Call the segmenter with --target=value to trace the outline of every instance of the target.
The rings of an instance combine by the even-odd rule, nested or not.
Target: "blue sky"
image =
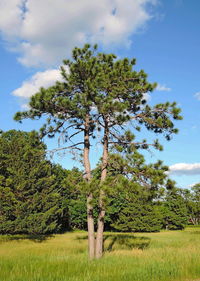
[[[63,58],[70,56],[71,49],[76,45],[80,46],[85,42],[97,42],[104,51],[111,51],[122,57],[135,57],[137,61],[137,69],[143,69],[148,73],[150,81],[156,82],[160,85],[157,90],[153,92],[149,101],[152,104],[168,101],[176,101],[182,109],[184,120],[176,123],[180,131],[170,142],[166,142],[163,138],[159,137],[160,141],[164,146],[164,152],[155,151],[151,154],[147,154],[147,160],[151,162],[161,159],[171,167],[171,177],[176,180],[179,186],[184,188],[200,181],[200,74],[199,70],[200,60],[200,0],[174,0],[104,0],[100,1],[86,0],[26,0],[0,0],[0,62],[0,87],[1,91],[0,98],[0,128],[4,130],[14,129],[27,130],[38,129],[42,123],[34,121],[26,121],[21,124],[14,122],[12,118],[15,112],[25,108],[29,97],[41,86],[49,86],[60,77],[58,68]],[[54,161],[60,161],[67,169],[76,164],[69,155]],[[54,147],[58,144],[54,141],[48,144],[50,148]],[[99,155],[100,147],[95,147],[98,151],[95,155]],[[92,162],[94,166],[97,159],[93,157]]]

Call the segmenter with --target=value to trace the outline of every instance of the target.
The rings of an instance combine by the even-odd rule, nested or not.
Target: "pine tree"
[[[148,82],[146,73],[143,70],[135,72],[134,68],[136,61],[135,59],[117,59],[114,54],[97,53],[97,46],[91,49],[90,45],[85,45],[83,49],[75,48],[72,53],[72,60],[65,60],[64,65],[61,69],[62,74],[65,81],[47,89],[42,89],[35,95],[31,98],[29,111],[15,114],[15,120],[21,120],[25,118],[37,119],[45,115],[49,115],[42,130],[42,133],[51,137],[58,133],[65,137],[65,141],[69,141],[80,133],[82,133],[82,137],[81,141],[74,142],[65,149],[80,149],[83,144],[83,159],[85,170],[85,178],[88,183],[87,206],[88,224],[89,254],[90,258],[94,258],[94,246],[95,240],[94,236],[93,195],[96,186],[92,186],[89,156],[90,146],[90,137],[95,137],[95,131],[102,131],[102,141],[103,149],[101,171],[101,177],[99,191],[99,209],[98,224],[96,240],[96,258],[101,257],[103,252],[103,238],[106,194],[104,188],[107,175],[108,157],[110,148],[123,152],[131,152],[141,148],[146,149],[150,146],[160,149],[162,149],[157,140],[150,144],[146,140],[136,141],[133,131],[139,132],[142,126],[157,134],[164,134],[166,139],[170,139],[172,134],[177,133],[177,129],[174,128],[173,119],[177,120],[181,119],[180,114],[180,109],[176,107],[176,103],[171,103],[159,104],[152,107],[146,104],[144,94],[152,91],[157,86]],[[67,65],[69,72],[65,70]],[[132,126],[131,131],[127,129]]]

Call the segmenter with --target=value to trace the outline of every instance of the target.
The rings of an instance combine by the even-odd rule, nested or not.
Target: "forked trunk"
[[[99,204],[99,209],[98,222],[96,240],[96,257],[97,259],[102,257],[103,253],[103,236],[104,228],[105,208],[105,194],[103,189],[101,188],[100,187]],[[100,185],[102,186],[104,181],[105,181],[107,175],[108,155],[108,137],[109,131],[107,120],[105,120],[104,140],[103,149],[103,155],[101,173],[101,181]]]
[[[93,208],[92,204],[93,196],[91,192],[88,192],[87,199],[87,216],[88,236],[88,251],[89,257],[90,259],[94,259],[95,255],[95,244],[94,225]],[[84,137],[84,160],[85,174],[85,178],[89,183],[91,180],[91,170],[89,158],[90,143],[89,138],[89,115],[87,115],[86,118],[85,122]]]

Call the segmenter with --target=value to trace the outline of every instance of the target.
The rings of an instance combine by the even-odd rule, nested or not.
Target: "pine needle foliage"
[[[59,180],[59,175],[58,170],[62,170],[59,167],[55,168],[50,162],[46,160],[45,153],[46,146],[39,138],[38,133],[34,131],[30,133],[12,130],[0,135],[0,233],[7,233],[12,234],[17,233],[40,234],[51,233],[60,231],[62,227],[68,228],[68,208],[61,191],[61,178],[63,179],[63,175]]]

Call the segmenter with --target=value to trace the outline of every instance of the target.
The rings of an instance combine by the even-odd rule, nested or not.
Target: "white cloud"
[[[90,0],[13,0],[0,0],[0,31],[5,41],[8,43],[11,50],[20,53],[19,61],[26,66],[37,66],[42,64],[48,66],[60,63],[62,59],[69,55],[72,48],[76,45],[80,45],[86,42],[98,42],[107,45],[130,45],[130,36],[144,26],[147,21],[153,17],[147,9],[147,5],[154,5],[158,2],[155,0],[102,0],[98,1]]]
[[[23,111],[25,110],[26,111],[30,110],[30,107],[28,103],[22,103],[24,104],[20,104],[22,105],[20,106]]]
[[[156,90],[159,91],[171,91],[171,88],[170,88],[165,85],[157,84]]]
[[[169,174],[171,175],[175,175],[179,176],[186,175],[190,176],[191,175],[200,175],[200,163],[189,163],[191,164],[183,163],[176,163],[178,164],[171,165],[169,168]]]
[[[22,83],[21,87],[18,88],[11,93],[14,95],[23,98],[29,98],[34,94],[42,87],[46,88],[53,85],[57,81],[62,81],[62,76],[61,78],[60,70],[56,69],[50,69],[43,72],[38,72],[29,79]]]
[[[198,92],[194,94],[194,97],[198,100],[200,101],[200,92]]]
[[[144,93],[143,96],[144,100],[149,101],[151,100],[151,97],[149,93]]]
[[[187,186],[190,188],[193,188],[195,185],[199,183],[200,182],[196,182],[194,183],[193,183]]]

